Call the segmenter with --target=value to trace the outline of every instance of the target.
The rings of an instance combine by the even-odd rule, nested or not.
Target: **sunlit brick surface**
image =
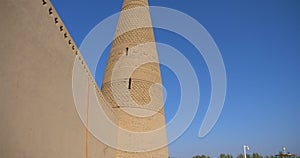
[[[135,132],[148,132],[165,126],[165,121],[163,103],[163,96],[161,84],[161,78],[156,49],[153,30],[151,26],[151,20],[148,8],[148,0],[125,0],[121,12],[115,36],[106,68],[102,86],[102,90],[104,97],[114,110],[118,119],[118,125],[124,129]],[[146,152],[149,149],[144,149],[137,153],[117,150],[116,157],[121,158],[168,158],[168,150],[166,146],[157,150]],[[124,144],[135,149],[139,147],[143,142],[136,140],[133,138],[124,138],[120,135],[118,139],[120,144]],[[160,135],[161,140],[167,141],[165,129]],[[132,11],[129,9],[135,9]]]

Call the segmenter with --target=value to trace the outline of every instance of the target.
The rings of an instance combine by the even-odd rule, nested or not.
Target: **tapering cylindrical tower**
[[[111,105],[118,119],[118,123],[119,127],[132,133],[141,132],[145,133],[160,129],[160,132],[154,134],[159,137],[153,138],[152,142],[136,140],[134,134],[126,138],[121,134],[118,135],[118,143],[121,149],[117,151],[117,157],[144,158],[152,157],[167,158],[168,154],[167,146],[161,146],[161,144],[167,145],[167,140],[165,126],[165,121],[163,104],[163,95],[161,83],[160,67],[159,66],[151,20],[148,5],[148,0],[124,0],[123,5],[110,54],[107,64],[103,80],[102,87],[103,96]],[[127,151],[123,150],[123,146]]]

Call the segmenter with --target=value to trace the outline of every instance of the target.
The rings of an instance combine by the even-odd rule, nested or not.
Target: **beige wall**
[[[85,128],[77,113],[75,108],[72,90],[72,71],[77,49],[57,14],[51,4],[42,5],[42,0],[0,0],[0,7],[0,81],[0,158],[56,158],[60,157],[77,158],[84,158],[86,155],[86,137]],[[97,140],[90,134],[88,139],[89,149],[89,157],[115,157],[115,151]],[[49,10],[53,13],[49,16]],[[55,24],[56,16],[58,24]],[[66,32],[67,38],[63,37]]]

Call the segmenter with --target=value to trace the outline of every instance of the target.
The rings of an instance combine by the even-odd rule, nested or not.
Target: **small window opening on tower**
[[[72,44],[70,39],[68,42],[69,46],[70,45]]]
[[[128,56],[128,52],[129,48],[127,46],[126,48],[126,56]]]
[[[63,29],[63,26],[60,26],[60,30],[62,33]]]
[[[129,89],[131,89],[131,78],[129,78],[128,90]]]
[[[52,15],[53,14],[52,10],[53,10],[51,6],[49,9],[49,15]]]
[[[46,5],[47,3],[47,1],[46,0],[42,0],[42,5]]]

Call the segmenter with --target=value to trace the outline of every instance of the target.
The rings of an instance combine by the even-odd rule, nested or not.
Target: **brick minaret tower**
[[[118,120],[118,124],[120,128],[133,132],[150,132],[157,129],[163,129],[159,134],[159,141],[167,143],[165,127],[165,121],[163,103],[163,94],[161,84],[160,68],[158,62],[158,56],[156,50],[154,35],[148,5],[148,0],[124,0],[123,5],[110,54],[103,79],[102,90],[104,97],[110,104],[115,113]],[[125,146],[130,151],[117,150],[116,157],[125,158],[148,158],[152,157],[163,158],[168,158],[168,150],[166,146],[158,148],[155,147],[155,140],[149,142],[140,140],[136,140],[134,136],[125,138],[120,133],[118,136],[118,143],[121,148]]]

